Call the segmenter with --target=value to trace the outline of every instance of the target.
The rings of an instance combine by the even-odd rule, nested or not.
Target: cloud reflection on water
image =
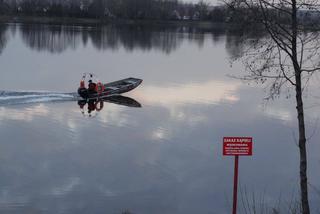
[[[39,104],[35,105],[29,106],[25,108],[20,109],[22,108],[13,109],[15,108],[1,107],[0,105],[0,121],[13,120],[18,120],[31,122],[35,116],[48,116],[49,112],[49,111],[48,107],[43,104]]]
[[[182,85],[164,86],[157,86],[147,85],[137,92],[136,91],[137,96],[145,102],[154,105],[160,104],[168,107],[172,107],[178,105],[197,104],[195,103],[204,104],[218,104],[222,102],[228,102],[233,103],[239,100],[236,94],[238,88],[240,87],[241,83],[237,82],[226,82],[211,80],[211,81],[200,83],[186,83]]]

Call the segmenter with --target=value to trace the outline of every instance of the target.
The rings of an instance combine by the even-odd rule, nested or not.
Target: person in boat
[[[97,84],[95,83],[90,79],[88,82],[89,82],[88,87],[88,92],[91,93],[96,93],[96,88]]]

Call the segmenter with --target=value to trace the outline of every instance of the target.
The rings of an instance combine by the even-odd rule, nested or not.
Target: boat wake
[[[53,102],[74,101],[78,100],[78,97],[76,93],[62,93],[48,92],[26,91],[18,91],[20,92],[12,91],[0,91],[0,106],[13,105],[25,104],[36,103]]]

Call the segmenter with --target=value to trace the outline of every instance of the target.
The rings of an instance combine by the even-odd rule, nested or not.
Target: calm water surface
[[[285,214],[291,202],[299,198],[299,181],[297,135],[294,96],[285,100],[285,95],[279,99],[266,103],[262,101],[266,94],[261,86],[254,84],[248,85],[227,75],[242,75],[244,70],[240,62],[230,65],[229,60],[244,49],[238,41],[239,35],[218,28],[211,31],[182,27],[110,26],[94,26],[88,27],[43,25],[1,24],[0,29],[0,62],[1,66],[0,97],[0,213],[121,213],[126,210],[138,214],[186,214],[203,213],[217,214],[230,213],[232,201],[233,157],[222,157],[222,136],[254,136],[254,156],[240,158],[240,186],[239,201],[241,213],[247,213],[246,200],[251,204],[254,198],[258,207],[262,204],[269,208],[278,207],[279,200]],[[101,112],[93,112],[90,118],[85,107],[83,115],[76,101],[66,93],[76,91],[83,72],[93,72],[106,82],[128,77],[143,78],[142,86],[125,95],[141,103],[141,108],[105,103]],[[320,152],[318,119],[320,115],[319,106],[320,102],[319,85],[320,78],[316,76],[315,81],[309,83],[308,94],[305,98],[308,136],[312,136],[308,142],[309,166],[310,202],[315,213],[320,211]]]

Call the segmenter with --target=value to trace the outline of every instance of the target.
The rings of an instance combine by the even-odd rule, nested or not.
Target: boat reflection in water
[[[97,99],[79,100],[78,103],[81,113],[86,116],[92,117],[94,116],[100,111],[104,108],[104,103],[106,102],[129,107],[133,107],[138,108],[142,107],[140,103],[134,99],[132,98],[119,95],[115,95],[111,96]]]

